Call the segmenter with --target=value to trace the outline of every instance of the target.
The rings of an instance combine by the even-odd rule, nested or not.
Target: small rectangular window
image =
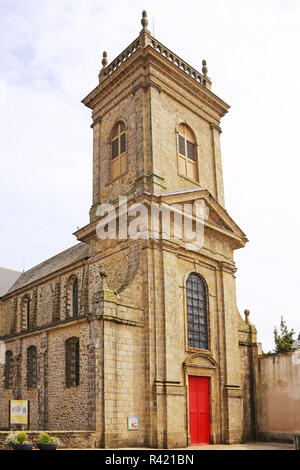
[[[123,134],[122,136],[121,134],[120,150],[120,152],[121,154],[125,152],[126,150],[126,134]]]
[[[195,150],[194,146],[191,142],[187,141],[187,154],[189,155],[187,155],[190,160],[195,161]]]
[[[183,138],[180,134],[178,138],[179,144],[179,153],[185,156],[185,141],[184,136]]]
[[[117,139],[112,142],[112,159],[116,158],[118,155],[118,139]]]

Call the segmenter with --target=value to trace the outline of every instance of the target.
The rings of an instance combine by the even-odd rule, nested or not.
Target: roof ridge
[[[18,273],[22,274],[22,271],[17,270],[9,268],[3,267],[0,266],[0,270],[4,270],[9,271],[16,273]]]
[[[40,267],[45,263],[46,263],[70,250],[80,245],[88,245],[84,242],[80,242],[68,248],[50,257],[36,265],[33,266],[25,271],[21,272],[21,274],[25,274],[32,270],[33,269]]]
[[[87,257],[90,248],[88,244],[84,242],[80,242],[57,254],[35,266],[34,266],[20,274],[20,275],[13,285],[10,288],[7,292],[8,295],[17,290],[25,287],[61,269]]]

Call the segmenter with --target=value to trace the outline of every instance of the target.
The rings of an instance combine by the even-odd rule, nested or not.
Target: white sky
[[[300,59],[300,0],[185,0],[103,1],[99,0],[0,0],[0,195],[2,219],[0,238],[1,246],[0,266],[20,270],[27,269],[76,243],[73,231],[87,223],[92,191],[92,137],[90,111],[79,102],[96,86],[103,50],[107,50],[110,61],[137,37],[140,30],[141,11],[146,8],[149,18],[149,28],[153,34],[153,17],[156,38],[200,71],[203,57],[207,61],[214,92],[232,106],[231,110],[223,120],[222,148],[226,204],[227,211],[246,233],[251,243],[236,253],[238,306],[241,313],[248,307],[251,311],[251,320],[256,326],[265,352],[273,348],[273,329],[283,315],[289,326],[299,332],[299,266],[298,233],[300,225],[299,206],[299,157],[298,128]]]

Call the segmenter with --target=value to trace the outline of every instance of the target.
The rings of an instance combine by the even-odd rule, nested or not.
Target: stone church
[[[78,431],[86,432],[98,447],[132,447],[173,448],[206,443],[238,443],[252,438],[255,431],[253,364],[256,347],[256,331],[247,314],[243,320],[236,306],[234,250],[245,247],[248,238],[225,210],[220,141],[220,121],[230,107],[212,92],[206,61],[200,73],[153,37],[148,29],[147,13],[143,12],[142,29],[138,37],[110,65],[104,52],[98,85],[83,99],[83,104],[92,110],[93,152],[93,198],[88,224],[75,233],[78,244],[23,273],[0,269],[0,340],[5,343],[5,364],[0,365],[0,430],[9,430],[9,399],[30,400],[29,430]],[[164,237],[161,223],[156,237],[101,239],[97,236],[97,226],[101,218],[96,211],[101,203],[115,206],[119,226],[121,214],[118,205],[120,196],[127,197],[128,204],[153,205],[166,208],[188,204],[191,208],[190,217],[195,222],[194,205],[204,201],[208,216],[204,220],[204,234],[201,249],[187,249],[184,237]]]

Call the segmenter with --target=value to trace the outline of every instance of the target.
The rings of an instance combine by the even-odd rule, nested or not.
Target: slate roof
[[[22,273],[20,272],[4,268],[0,268],[0,297],[6,294]]]
[[[42,278],[63,268],[73,264],[78,261],[82,260],[90,256],[90,246],[82,242],[74,246],[47,260],[23,273],[19,273],[19,277],[14,279],[15,282],[11,284],[9,290],[6,291],[6,293],[10,293],[15,291],[28,285]]]

